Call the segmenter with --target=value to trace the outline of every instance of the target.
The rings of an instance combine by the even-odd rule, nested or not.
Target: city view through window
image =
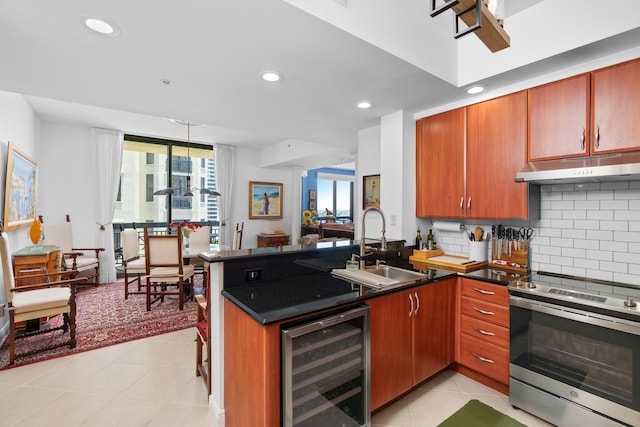
[[[124,145],[118,199],[113,223],[140,223],[151,222],[156,223],[179,222],[183,220],[198,221],[218,221],[218,202],[216,197],[210,197],[195,191],[192,197],[182,196],[187,189],[187,175],[191,176],[191,188],[207,188],[215,190],[215,181],[213,151],[212,147],[191,144],[188,151],[186,145],[180,142],[144,142],[131,138],[125,138]],[[171,170],[171,186],[175,191],[172,197],[153,195],[154,191],[167,188],[169,170]]]

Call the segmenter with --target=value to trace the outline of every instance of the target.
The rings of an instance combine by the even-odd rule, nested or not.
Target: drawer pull
[[[490,311],[483,310],[475,307],[473,307],[473,311],[474,309],[475,311],[485,315],[495,315],[495,313]]]
[[[494,364],[495,362],[493,360],[486,358],[483,357],[476,354],[477,353],[472,353],[472,355],[481,361],[486,363],[490,363]]]
[[[489,291],[488,291],[474,287],[473,290],[479,293],[486,295],[495,295],[495,292]]]
[[[490,336],[495,336],[495,333],[490,332],[476,327],[473,327],[474,330],[479,333],[483,335]]]

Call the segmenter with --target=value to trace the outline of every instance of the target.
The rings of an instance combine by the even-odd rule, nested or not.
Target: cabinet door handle
[[[595,144],[595,148],[598,149],[599,147],[599,137],[600,139],[599,130],[599,125],[597,125],[595,129],[594,136]]]
[[[411,317],[414,309],[414,304],[413,299],[411,293],[409,293],[410,307],[409,313],[409,317]]]
[[[479,288],[474,287],[473,290],[479,293],[486,295],[495,295],[495,292],[491,291],[487,291]]]
[[[467,211],[470,212],[471,206],[471,197],[469,197],[468,200],[467,207]]]
[[[486,358],[482,357],[475,353],[472,353],[472,355],[481,361],[486,363],[490,363],[494,364],[495,362],[493,360]]]
[[[462,213],[463,209],[464,196],[462,197],[461,198],[460,204],[459,208]]]
[[[586,130],[584,126],[582,129],[581,138],[580,137],[581,143],[581,150],[584,151],[585,149],[586,134]]]
[[[418,296],[417,292],[414,292],[415,297],[416,301],[416,307],[414,315],[417,315],[419,310],[420,306],[419,296]]]
[[[476,307],[473,307],[473,311],[474,309],[475,311],[485,315],[495,315],[495,313],[490,311],[483,310]]]
[[[495,333],[490,332],[476,327],[473,327],[474,330],[479,333],[483,335],[490,336],[495,336]]]

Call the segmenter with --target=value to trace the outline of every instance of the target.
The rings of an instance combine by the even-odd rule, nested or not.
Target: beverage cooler
[[[358,306],[316,319],[308,319],[282,326],[282,425],[286,427],[323,427],[353,427],[370,425],[369,326],[369,306]]]

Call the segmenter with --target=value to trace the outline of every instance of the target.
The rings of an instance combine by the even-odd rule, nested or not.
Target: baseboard
[[[476,381],[501,393],[509,397],[509,386],[494,379],[488,377],[465,366],[461,365],[455,362],[451,367],[453,370],[471,379]]]
[[[225,413],[224,409],[220,408],[218,404],[215,400],[211,394],[208,402],[209,409],[215,416],[217,424],[216,423],[217,427],[225,427]]]

